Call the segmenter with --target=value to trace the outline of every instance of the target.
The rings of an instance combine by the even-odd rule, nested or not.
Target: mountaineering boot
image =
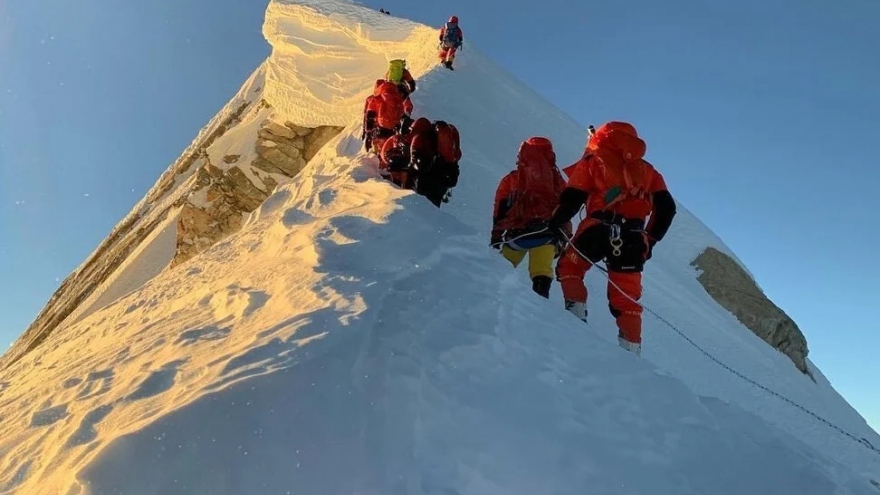
[[[565,309],[570,312],[579,319],[585,323],[587,323],[587,312],[585,303],[581,302],[570,301],[566,300],[565,303]]]
[[[641,343],[636,343],[630,342],[626,340],[622,337],[618,337],[618,342],[620,347],[634,354],[638,357],[640,357],[641,351]]]
[[[549,299],[549,294],[552,282],[552,278],[547,276],[535,276],[532,280],[533,282],[532,286],[532,290],[543,297]]]

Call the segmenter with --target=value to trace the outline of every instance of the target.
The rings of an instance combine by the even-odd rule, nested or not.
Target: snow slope
[[[434,58],[419,34],[427,29],[337,0],[271,2],[264,31],[273,46],[263,90],[275,110],[297,123],[331,123],[345,115],[347,130],[330,142],[298,177],[282,186],[249,218],[243,230],[77,322],[61,327],[39,348],[0,373],[0,493],[30,494],[387,494],[583,494],[880,494],[880,454],[718,366],[655,318],[647,315],[645,349],[641,361],[619,349],[604,300],[604,278],[591,272],[591,326],[585,327],[562,310],[557,286],[549,302],[531,294],[525,271],[515,271],[487,246],[492,194],[498,179],[511,168],[519,141],[536,133],[552,138],[561,161],[575,161],[583,146],[583,129],[468,45],[453,73],[438,68],[422,74],[414,99],[418,113],[455,123],[463,135],[462,178],[451,203],[438,210],[423,199],[378,179],[373,158],[361,155],[356,103],[371,88],[374,75],[357,71],[355,60],[372,60],[373,39],[408,57],[411,66],[428,68]],[[705,226],[682,207],[671,232],[657,250],[646,275],[645,303],[698,344],[736,370],[795,401],[853,435],[880,447],[880,439],[818,373],[816,384],[717,305],[700,286],[690,262],[706,245],[730,252]],[[324,67],[333,67],[343,76],[330,88]],[[236,147],[247,141],[246,130],[230,134]],[[345,61],[324,66],[321,53]]]

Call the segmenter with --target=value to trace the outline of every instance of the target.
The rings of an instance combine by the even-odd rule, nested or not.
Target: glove
[[[500,250],[503,244],[503,231],[498,229],[493,229],[491,233],[490,242],[490,246],[495,249]]]
[[[647,234],[644,234],[645,240],[647,246],[645,258],[645,262],[651,259],[653,254],[653,249],[657,242],[656,240],[651,237]]]
[[[555,222],[552,218],[547,225],[548,230],[556,239],[556,243],[559,245],[565,245],[572,236],[571,235],[570,228],[565,224],[559,224]]]

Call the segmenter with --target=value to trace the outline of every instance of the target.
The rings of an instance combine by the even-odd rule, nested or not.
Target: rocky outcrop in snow
[[[806,339],[794,321],[768,298],[743,268],[729,256],[710,246],[698,256],[692,264],[703,272],[697,278],[713,299],[730,312],[744,325],[766,342],[790,358],[795,365],[801,372],[809,374],[806,359],[808,352]]]
[[[256,156],[251,163],[240,163],[241,154],[223,155],[222,164],[213,165],[206,152],[203,158],[207,163],[196,172],[194,189],[183,204],[178,218],[177,233],[177,247],[172,266],[178,265],[239,229],[247,214],[255,210],[271,193],[281,179],[296,176],[325,144],[342,131],[343,127],[323,126],[315,128],[302,127],[291,123],[281,124],[267,118],[261,125],[255,150]],[[245,167],[251,167],[250,176],[244,171]]]

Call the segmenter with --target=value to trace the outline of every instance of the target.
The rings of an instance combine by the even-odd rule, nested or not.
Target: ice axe
[[[588,125],[587,132],[588,138],[593,137],[591,136],[595,135],[596,131],[595,127],[591,124],[592,125]]]

